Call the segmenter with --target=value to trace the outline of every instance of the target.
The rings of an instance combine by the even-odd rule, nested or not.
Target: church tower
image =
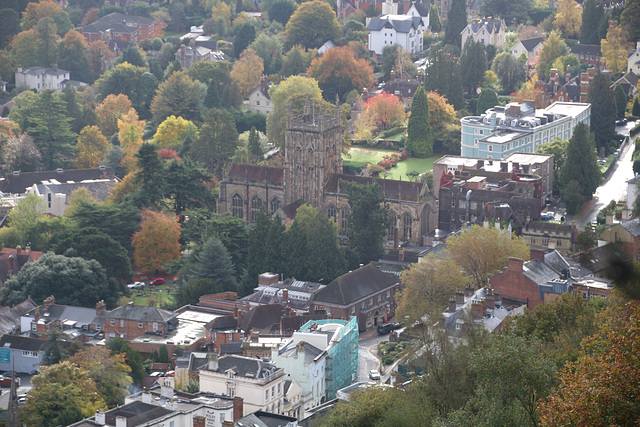
[[[330,175],[335,173],[342,174],[342,132],[339,107],[335,108],[333,116],[320,113],[315,107],[307,104],[302,115],[293,117],[290,109],[288,113],[285,134],[284,195],[284,204],[288,205],[301,199],[306,203],[317,208],[322,206],[323,189]]]

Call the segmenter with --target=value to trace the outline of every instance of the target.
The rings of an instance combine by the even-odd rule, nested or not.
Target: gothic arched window
[[[390,238],[394,238],[395,234],[394,232],[397,225],[397,217],[395,213],[390,211],[389,218],[390,221],[388,231],[388,235]]]
[[[402,238],[405,240],[410,240],[412,237],[412,218],[410,214],[409,213],[405,213],[402,217],[403,233]]]
[[[274,212],[278,210],[281,206],[281,202],[279,198],[275,197],[273,197],[270,202],[270,212]]]
[[[238,194],[237,193],[233,195],[232,200],[232,215],[235,217],[243,218],[244,217],[243,210],[243,201],[242,197]]]
[[[349,207],[344,206],[341,210],[341,227],[344,231],[345,230],[349,228],[349,218],[350,212]]]
[[[256,195],[251,199],[251,217],[250,219],[253,223],[256,219],[257,215],[260,210],[262,206],[262,201],[260,197]]]
[[[328,218],[332,219],[337,222],[336,218],[337,214],[336,213],[336,209],[334,205],[329,205],[327,209],[327,214]]]

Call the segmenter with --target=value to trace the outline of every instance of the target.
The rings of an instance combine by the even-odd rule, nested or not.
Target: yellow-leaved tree
[[[198,137],[198,131],[196,126],[189,120],[171,115],[164,120],[159,126],[153,138],[154,145],[155,145],[159,148],[172,148],[178,150],[181,148],[183,142],[188,134],[194,142]]]
[[[609,26],[606,38],[601,40],[601,48],[607,69],[614,73],[623,72],[627,67],[628,52],[630,48],[629,38],[629,34],[627,29],[619,25],[617,21],[609,21]]]
[[[147,270],[160,270],[170,262],[180,257],[180,225],[175,216],[168,216],[163,213],[150,210],[144,210],[141,215],[142,218],[140,228],[132,237],[132,244],[134,248],[134,260],[137,267]]]
[[[124,153],[124,156],[122,160],[122,165],[126,170],[127,172],[131,172],[136,166],[136,162],[135,155],[143,142],[142,138],[145,125],[145,121],[138,119],[138,115],[134,108],[130,108],[128,112],[122,115],[121,118],[117,119],[118,129],[118,138]]]
[[[101,161],[105,158],[106,153],[109,147],[109,143],[97,126],[93,125],[94,126],[85,126],[81,131],[78,138],[76,149],[76,158],[74,163],[76,168],[94,168],[99,166]]]
[[[574,38],[579,34],[582,23],[582,7],[574,0],[558,0],[558,6],[555,19],[553,24],[555,29],[561,32],[564,37],[569,38]]]

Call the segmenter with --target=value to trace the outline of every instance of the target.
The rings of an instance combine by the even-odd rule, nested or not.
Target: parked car
[[[127,287],[130,289],[141,289],[145,287],[145,283],[143,282],[136,282],[132,284],[128,284]]]
[[[372,380],[377,381],[381,379],[379,372],[376,370],[370,370],[369,373],[369,378]]]
[[[389,333],[394,330],[401,328],[401,326],[397,323],[385,323],[387,324],[380,325],[377,327],[377,331],[379,335],[385,335]]]
[[[622,126],[626,125],[628,121],[627,120],[626,118],[622,119],[621,119],[615,122],[616,126]]]
[[[162,278],[157,278],[153,280],[149,283],[149,286],[158,286],[163,285],[165,284],[165,280]]]

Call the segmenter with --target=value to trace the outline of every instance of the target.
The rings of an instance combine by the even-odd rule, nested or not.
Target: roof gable
[[[347,306],[359,300],[394,286],[398,284],[398,278],[383,272],[371,263],[356,270],[343,275],[337,278],[322,289],[312,296],[312,301],[318,303],[323,303]]]

